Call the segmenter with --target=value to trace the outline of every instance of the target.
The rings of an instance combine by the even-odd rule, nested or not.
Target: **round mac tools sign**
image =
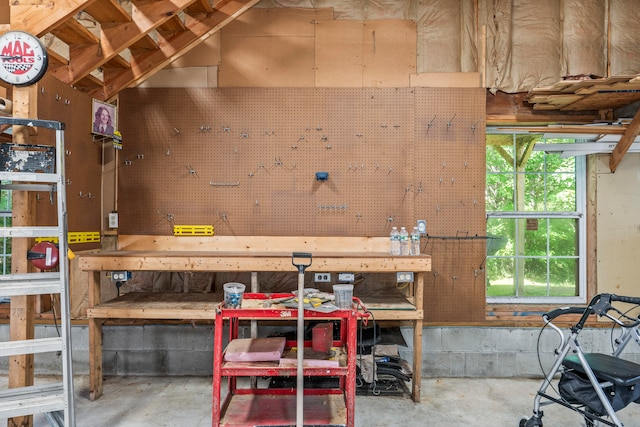
[[[46,49],[37,37],[22,31],[10,31],[0,35],[0,79],[12,85],[19,86],[27,86],[35,83],[43,77],[46,72],[48,64],[48,57]]]

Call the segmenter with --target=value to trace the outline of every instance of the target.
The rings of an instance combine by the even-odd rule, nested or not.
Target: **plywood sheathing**
[[[621,295],[638,295],[638,288],[635,280],[628,280],[629,277],[637,277],[638,268],[637,253],[637,240],[629,237],[637,235],[637,214],[640,207],[640,187],[636,185],[640,163],[640,156],[636,154],[627,154],[614,174],[611,170],[610,162],[611,156],[598,153],[596,162],[598,182],[598,190],[596,194],[598,232],[597,245],[598,263],[597,274],[598,292],[609,292]],[[621,183],[634,183],[629,185],[621,185]]]
[[[331,9],[278,9],[274,11],[267,9],[252,9],[224,28],[221,34],[221,64],[219,72],[219,86],[234,87],[312,87],[314,83],[314,32],[315,22],[334,19]]]
[[[315,85],[329,87],[361,87],[363,82],[363,40],[364,34],[362,21],[323,21],[316,24],[315,61]]]
[[[219,87],[409,87],[409,74],[415,73],[416,43],[415,22],[402,20],[364,21],[333,21],[332,11],[325,9],[300,10],[296,9],[252,9],[222,30],[222,51],[219,78]]]

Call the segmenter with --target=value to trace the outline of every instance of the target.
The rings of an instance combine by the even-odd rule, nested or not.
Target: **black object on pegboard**
[[[51,146],[27,144],[22,144],[4,143],[0,145],[0,167],[2,171],[21,172],[33,172],[54,173],[55,169],[55,147]]]

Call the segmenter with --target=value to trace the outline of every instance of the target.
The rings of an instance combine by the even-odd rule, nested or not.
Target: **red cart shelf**
[[[250,381],[250,387],[238,387],[238,377],[297,377],[297,366],[282,366],[277,362],[224,362],[224,323],[228,326],[228,341],[238,338],[239,323],[243,320],[294,321],[297,317],[297,309],[276,305],[266,307],[264,303],[271,298],[276,299],[291,294],[273,295],[275,294],[244,294],[243,308],[226,308],[222,303],[216,311],[214,339],[213,374],[212,427],[241,427],[296,425],[296,388],[259,388],[256,381]],[[354,427],[356,379],[356,336],[358,319],[366,318],[367,314],[357,308],[363,306],[356,297],[352,309],[324,313],[305,309],[304,320],[324,320],[339,321],[340,338],[332,346],[340,349],[338,356],[339,367],[303,367],[304,377],[338,377],[337,387],[329,388],[304,388],[304,425]],[[227,380],[226,396],[222,399],[222,387],[223,377]],[[296,344],[288,341],[286,351]],[[304,347],[312,345],[309,340]]]

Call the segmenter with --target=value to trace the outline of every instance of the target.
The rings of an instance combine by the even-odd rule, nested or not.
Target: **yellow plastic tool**
[[[214,235],[214,229],[213,225],[174,225],[174,236],[210,236]]]
[[[85,243],[100,242],[101,238],[100,232],[67,232],[67,240],[69,244],[81,243]],[[56,243],[59,241],[58,237],[40,237],[35,238],[36,244],[44,241]]]

